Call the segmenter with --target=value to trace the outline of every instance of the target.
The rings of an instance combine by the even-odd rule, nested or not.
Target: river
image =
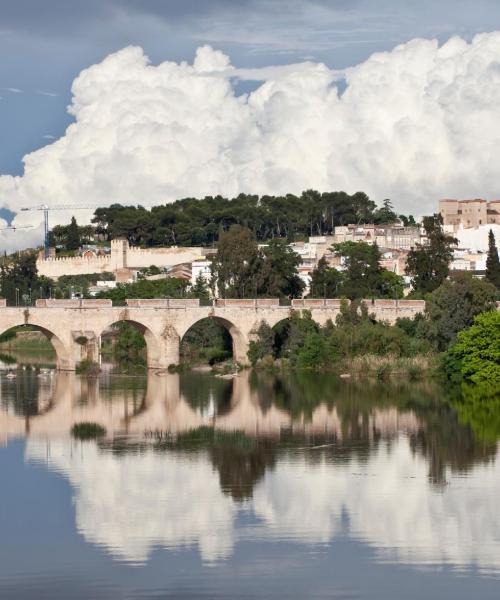
[[[444,400],[444,390],[432,383],[343,382],[329,375],[276,375],[245,372],[230,380],[203,373],[156,374],[140,377],[118,376],[107,370],[95,380],[33,366],[4,365],[0,373],[0,598],[8,599],[313,598],[410,598],[497,599],[500,595],[500,464],[497,441],[489,431],[486,437]],[[70,435],[73,424],[89,420],[106,427],[106,435],[98,440],[80,441]]]

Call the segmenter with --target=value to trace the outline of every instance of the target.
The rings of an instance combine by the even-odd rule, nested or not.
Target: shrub
[[[72,436],[80,440],[93,439],[105,436],[106,434],[106,429],[100,425],[96,423],[90,422],[82,422],[73,425],[71,432]]]
[[[84,359],[77,365],[76,370],[76,374],[80,375],[95,376],[100,373],[100,368],[99,364],[89,359]]]
[[[456,378],[459,374],[464,381],[489,387],[496,390],[500,390],[500,312],[492,311],[478,315],[470,328],[458,334],[458,338],[455,344],[449,350],[444,363],[445,369],[450,378]]]

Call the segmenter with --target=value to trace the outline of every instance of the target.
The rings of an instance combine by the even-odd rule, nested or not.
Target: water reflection
[[[453,409],[439,399],[439,390],[433,386],[340,383],[330,377],[273,377],[244,373],[230,381],[206,375],[149,375],[145,379],[109,378],[86,380],[69,373],[50,375],[31,372],[15,380],[0,381],[0,430],[6,439],[27,434],[25,460],[64,475],[74,490],[77,529],[88,542],[102,546],[117,559],[141,563],[147,561],[155,547],[178,548],[197,546],[203,560],[212,563],[230,557],[241,540],[285,540],[308,545],[329,544],[348,535],[375,548],[380,560],[392,560],[417,565],[451,565],[500,573],[500,514],[496,506],[500,492],[500,474],[496,443],[477,439],[470,427],[460,423]],[[72,441],[69,432],[74,422],[93,421],[107,427],[108,437],[97,443]]]

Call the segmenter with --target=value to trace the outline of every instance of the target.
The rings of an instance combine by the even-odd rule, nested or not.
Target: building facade
[[[452,227],[454,231],[460,228],[477,228],[484,225],[495,224],[500,224],[500,200],[493,200],[489,201],[482,199],[461,200],[453,199],[443,199],[439,201],[439,211],[443,219],[443,225]]]

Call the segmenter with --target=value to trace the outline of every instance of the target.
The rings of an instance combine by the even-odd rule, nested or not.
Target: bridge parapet
[[[245,299],[224,299],[220,298],[215,301],[215,307],[249,308],[258,307],[273,307],[280,306],[280,302],[279,298],[267,298]]]
[[[126,305],[130,308],[196,308],[200,306],[200,301],[198,298],[192,299],[193,298],[185,299],[125,299]]]
[[[108,299],[37,299],[35,302],[35,308],[89,308],[112,307],[112,300]]]

